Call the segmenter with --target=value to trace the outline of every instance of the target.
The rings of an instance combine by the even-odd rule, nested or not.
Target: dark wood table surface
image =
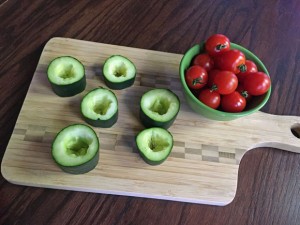
[[[67,1],[54,0],[50,1],[35,0],[27,1],[8,0],[0,2],[0,122],[0,160],[4,154],[44,45],[51,37],[66,37],[97,42],[183,54],[188,48],[215,33],[222,33],[230,37],[231,41],[242,45],[251,50],[262,59],[269,71],[272,79],[273,92],[269,101],[262,111],[279,115],[291,115],[300,116],[300,2],[296,0],[266,0],[262,1],[236,0],[223,1],[219,0],[208,1],[200,0],[143,1],[139,0]],[[300,224],[300,155],[271,148],[258,148],[247,153],[243,158],[240,165],[236,198],[228,205],[223,207],[132,197],[47,189],[13,185],[0,176],[0,224],[104,224],[108,225],[119,224],[151,224],[174,225],[197,224],[218,225],[222,224],[253,225],[267,225],[272,224],[293,225]]]

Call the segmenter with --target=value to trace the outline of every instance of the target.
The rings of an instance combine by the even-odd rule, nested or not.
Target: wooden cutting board
[[[188,107],[183,96],[179,75],[179,65],[182,55],[78,40],[63,38],[53,38],[45,46],[4,156],[1,167],[2,174],[9,182],[22,185],[50,188],[133,196],[218,205],[225,205],[232,201],[236,193],[239,163],[246,151],[253,148],[267,146],[300,153],[300,139],[292,134],[291,129],[299,133],[300,117],[271,115],[259,112],[245,118],[227,122],[212,121],[199,116]],[[133,86],[123,90],[114,91],[119,101],[119,118],[116,124],[111,128],[94,128],[101,142],[99,164],[93,171],[82,175],[72,175],[62,172],[51,158],[51,144],[56,133],[66,126],[75,123],[84,123],[80,114],[80,102],[84,94],[95,87],[104,86],[101,70],[104,60],[114,54],[119,54],[127,57],[134,62],[137,68],[137,76]],[[181,101],[181,109],[175,122],[169,130],[173,135],[175,141],[173,150],[169,158],[162,164],[158,166],[150,166],[143,161],[137,152],[134,140],[135,135],[144,128],[139,121],[139,100],[143,93],[151,88],[169,88],[177,94]],[[52,59],[64,55],[69,55],[77,58],[86,66],[87,86],[84,92],[75,96],[66,98],[60,98],[53,93],[48,82],[46,74],[47,66]]]

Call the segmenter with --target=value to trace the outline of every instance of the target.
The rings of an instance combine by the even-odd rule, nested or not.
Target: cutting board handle
[[[268,132],[267,138],[271,140],[264,139],[265,141],[258,143],[250,148],[261,147],[269,147],[276,148],[297,153],[300,153],[300,117],[294,116],[288,116],[276,115],[260,112],[259,111],[259,115],[264,124],[260,124],[261,134],[264,137],[264,132]]]

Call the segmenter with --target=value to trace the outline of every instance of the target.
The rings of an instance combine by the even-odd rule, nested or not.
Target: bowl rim
[[[186,59],[188,56],[190,52],[194,51],[195,48],[203,48],[203,47],[205,43],[204,41],[203,43],[194,45],[185,52],[180,62],[180,77],[184,90],[188,95],[194,102],[196,104],[203,108],[207,111],[211,113],[213,113],[223,117],[232,117],[230,116],[238,117],[245,116],[253,113],[257,111],[263,107],[267,102],[268,101],[271,94],[272,84],[271,85],[269,89],[265,94],[264,98],[263,99],[259,104],[252,108],[248,110],[234,113],[226,112],[211,108],[203,103],[197,98],[195,96],[191,91],[187,85],[185,79],[185,70],[183,67],[183,63]],[[232,42],[230,42],[230,49],[236,49],[240,50],[246,55],[250,56],[251,57],[247,59],[253,60],[257,65],[260,69],[259,71],[263,72],[270,76],[268,71],[267,69],[261,60],[253,53],[249,50],[242,46]]]

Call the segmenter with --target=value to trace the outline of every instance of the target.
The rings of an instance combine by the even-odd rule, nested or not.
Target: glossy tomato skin
[[[235,91],[230,94],[222,96],[221,101],[221,107],[223,111],[232,113],[239,112],[243,111],[246,105],[246,100],[239,92]]]
[[[230,71],[220,71],[215,75],[214,79],[212,89],[216,90],[219,94],[224,95],[230,94],[230,93],[234,92],[238,85],[238,80],[235,74]]]
[[[206,71],[203,67],[196,65],[189,67],[186,72],[185,77],[186,82],[189,88],[194,89],[199,89],[203,87],[207,84],[208,76],[207,72]]]
[[[198,54],[194,59],[192,63],[193,65],[197,65],[202,66],[208,73],[212,68],[213,70],[214,64],[214,62],[211,56],[210,56],[206,53],[200,53],[202,54]]]
[[[207,88],[205,88],[201,90],[198,97],[199,100],[206,105],[214,109],[217,109],[219,107],[221,99],[220,94],[217,92]]]
[[[214,34],[207,39],[205,43],[205,49],[207,53],[211,56],[215,56],[223,52],[225,52],[229,50],[230,48],[230,41],[228,37],[222,34]]]
[[[215,66],[218,69],[223,70],[230,71],[236,74],[240,73],[241,71],[245,71],[246,68],[245,63],[246,59],[244,54],[240,51],[236,49],[231,49],[231,50],[224,52],[214,58]]]
[[[256,96],[261,95],[267,92],[269,89],[271,85],[271,81],[269,76],[266,74],[262,72],[254,72],[256,73],[247,74],[244,79],[243,82],[244,89],[251,95]]]
[[[245,63],[247,70],[244,72],[240,72],[237,74],[236,74],[238,78],[239,82],[243,82],[244,77],[248,74],[251,73],[258,72],[257,66],[256,65],[253,61],[249,60],[246,60]]]
[[[207,85],[208,87],[212,87],[213,85],[214,80],[215,76],[219,71],[220,73],[220,70],[214,69],[213,69],[209,71],[208,74],[208,80]]]

